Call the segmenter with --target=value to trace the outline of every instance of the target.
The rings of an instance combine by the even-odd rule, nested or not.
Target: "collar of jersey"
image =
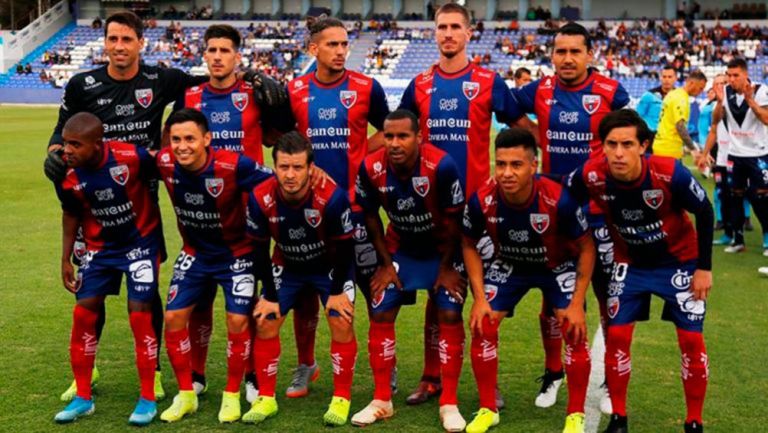
[[[434,71],[442,77],[447,78],[453,78],[457,76],[461,75],[465,73],[472,68],[473,64],[471,61],[465,67],[455,72],[451,73],[445,71],[440,68],[439,64],[434,64]]]
[[[650,157],[646,155],[641,158],[641,175],[636,179],[632,181],[622,181],[611,176],[609,171],[609,176],[616,184],[618,188],[625,189],[629,189],[636,188],[644,182],[648,175],[649,170],[648,167],[648,161]]]
[[[295,204],[290,203],[285,197],[280,187],[278,182],[275,182],[276,189],[277,195],[280,201],[288,207],[292,209],[299,209],[305,205],[311,198],[313,193],[313,188],[310,186],[305,197],[303,197],[300,201]]]
[[[348,75],[349,75],[349,71],[345,69],[345,70],[341,77],[334,81],[329,83],[324,83],[318,80],[316,76],[316,71],[311,74],[311,79],[314,84],[319,87],[324,88],[332,88],[338,86],[342,82],[347,79]]]
[[[503,203],[506,207],[519,210],[529,208],[533,203],[538,193],[539,187],[538,183],[539,183],[538,175],[535,175],[532,180],[533,180],[533,187],[532,192],[529,198],[522,204],[513,204],[508,202],[505,197],[502,190],[501,185],[497,183],[497,190],[498,198],[499,202]]]
[[[104,167],[108,160],[110,152],[110,142],[108,141],[104,141],[103,144],[103,150],[102,148],[103,154],[101,160],[96,166],[93,170],[98,170]]]
[[[215,87],[210,84],[210,82],[206,83],[205,84],[206,89],[212,93],[219,94],[226,94],[230,93],[237,87],[242,83],[241,80],[237,79],[234,84],[228,87],[221,89]]]
[[[570,86],[562,82],[558,77],[556,81],[558,86],[565,89],[569,91],[578,91],[583,89],[594,82],[597,74],[595,72],[592,68],[588,68],[588,77],[581,83],[574,86]]]
[[[176,164],[178,164],[179,168],[185,172],[189,173],[193,175],[199,175],[208,169],[212,163],[214,159],[213,155],[213,151],[210,146],[206,150],[206,163],[199,169],[193,172],[188,171],[175,161]]]

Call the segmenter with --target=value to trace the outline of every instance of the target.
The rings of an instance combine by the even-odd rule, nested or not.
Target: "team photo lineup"
[[[529,414],[501,411],[506,405],[498,350],[519,337],[499,329],[530,290],[542,291],[539,316],[517,319],[537,323],[539,344],[526,350],[544,350],[544,375],[530,411],[550,408],[565,400],[565,413],[552,411],[565,433],[588,433],[588,398],[597,398],[605,433],[625,433],[645,416],[629,409],[639,394],[630,391],[635,323],[661,319],[674,325],[680,364],[663,365],[681,378],[685,409],[674,419],[674,431],[703,432],[710,363],[703,332],[713,277],[713,245],[727,254],[755,254],[745,236],[753,221],[764,232],[758,254],[768,255],[768,88],[750,79],[748,59],[733,56],[714,77],[692,67],[681,79],[673,67],[660,68],[661,87],[647,91],[633,109],[622,82],[593,68],[596,47],[592,32],[572,20],[556,28],[547,48],[552,74],[517,69],[512,88],[498,73],[475,62],[468,48],[475,30],[470,12],[458,3],[447,3],[435,9],[433,33],[440,59],[411,78],[396,107],[378,79],[346,67],[353,39],[345,22],[324,15],[307,19],[306,53],[316,61],[310,72],[283,80],[243,66],[243,34],[230,24],[212,23],[200,36],[206,76],[143,62],[145,23],[131,11],[112,12],[103,23],[103,49],[109,64],[70,77],[47,148],[43,169],[61,208],[61,283],[74,297],[69,348],[70,371],[60,365],[62,409],[50,414],[59,425],[104,416],[92,391],[101,378],[97,359],[109,295],[125,295],[134,353],[119,354],[136,365],[138,398],[127,422],[134,426],[189,422],[189,418],[214,416],[199,410],[203,396],[218,405],[217,423],[259,424],[255,429],[279,430],[285,400],[306,398],[321,374],[315,350],[320,314],[326,317],[331,370],[321,373],[333,385],[324,407],[302,406],[316,421],[317,428],[381,424],[398,430],[401,406],[419,406],[438,432],[516,431],[515,421]],[[206,369],[215,316],[226,324],[224,389],[210,388]],[[419,344],[409,346],[395,332],[401,310],[419,309]],[[421,375],[417,383],[398,382],[398,355],[417,348]],[[280,330],[289,317],[298,360],[280,363],[287,342]],[[351,401],[361,370],[369,368],[371,396]],[[689,124],[697,97],[706,96],[695,137]],[[745,276],[753,285],[765,285],[768,263]],[[460,383],[470,383],[478,405],[459,400]],[[183,246],[178,254],[165,246],[168,232],[178,232]],[[279,371],[294,370],[287,389],[277,389]],[[160,199],[170,202],[176,221],[161,217]],[[714,180],[713,204],[701,179]],[[597,338],[604,349],[597,360],[591,347]],[[172,268],[170,281],[160,281],[161,268]],[[161,357],[171,365],[171,372],[160,371]],[[667,426],[645,425],[651,431],[669,431]],[[109,321],[125,321],[110,312]]]

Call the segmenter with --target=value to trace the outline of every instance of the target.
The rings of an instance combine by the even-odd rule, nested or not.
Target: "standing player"
[[[438,63],[419,75],[410,82],[402,97],[400,108],[409,110],[419,117],[423,139],[449,154],[458,166],[462,189],[469,196],[490,176],[490,130],[494,113],[499,121],[507,124],[521,117],[513,97],[502,78],[494,72],[480,67],[470,62],[466,50],[472,33],[469,11],[462,6],[454,3],[446,3],[435,12],[436,40],[440,54]],[[408,404],[421,404],[440,392],[440,358],[438,348],[441,340],[437,319],[437,309],[432,302],[427,302],[424,332],[425,366],[419,386],[407,399]]]
[[[648,90],[641,96],[636,109],[638,113],[648,125],[654,137],[658,128],[660,115],[663,101],[667,94],[673,90],[677,81],[677,73],[674,67],[670,65],[667,65],[662,68],[660,76],[660,86]]]
[[[709,368],[702,332],[706,308],[705,301],[712,285],[711,266],[711,247],[713,232],[713,212],[705,191],[680,161],[671,158],[645,155],[650,135],[645,123],[633,110],[621,110],[608,114],[601,122],[599,131],[606,157],[592,159],[568,176],[567,187],[578,200],[592,200],[603,210],[615,244],[615,263],[608,293],[607,307],[609,320],[606,353],[606,375],[613,411],[606,433],[627,433],[626,397],[631,368],[630,348],[635,321],[646,319],[651,293],[660,296],[665,302],[663,318],[675,324],[682,357],[681,371],[687,408],[685,433],[702,432],[702,412]],[[687,212],[695,214],[695,230]]]
[[[290,111],[286,115],[288,122],[287,129],[295,129],[312,143],[314,157],[314,164],[327,172],[341,189],[348,192],[348,198],[352,204],[352,222],[355,227],[355,253],[356,281],[365,290],[367,283],[376,266],[376,255],[368,237],[360,208],[355,202],[354,190],[355,178],[360,164],[367,153],[380,147],[383,143],[380,131],[368,138],[368,124],[381,131],[385,116],[390,112],[382,86],[376,80],[345,68],[346,58],[349,51],[348,35],[343,22],[333,18],[322,18],[314,21],[310,27],[308,50],[316,59],[316,70],[291,81],[288,85]],[[316,380],[319,373],[314,357],[314,342],[317,323],[318,301],[310,296],[300,297],[294,313],[294,332],[296,336],[299,365],[286,392],[287,397],[301,397],[307,394],[310,380]]]
[[[278,408],[275,391],[280,351],[279,331],[289,311],[302,296],[320,297],[326,309],[331,335],[330,355],[333,367],[334,394],[324,418],[324,424],[339,426],[345,424],[349,413],[352,383],[357,354],[357,346],[353,324],[355,288],[351,280],[353,267],[353,225],[347,191],[338,187],[332,181],[316,186],[310,184],[309,173],[313,163],[313,150],[311,144],[298,132],[291,132],[279,138],[273,149],[276,176],[252,190],[248,200],[248,234],[255,239],[255,247],[262,257],[268,257],[270,238],[276,243],[270,272],[268,259],[259,262],[264,288],[254,311],[257,322],[256,338],[254,342],[254,361],[261,392],[243,418],[244,422],[259,423],[277,414]]]
[[[162,237],[159,209],[150,192],[150,179],[154,177],[153,159],[143,148],[122,142],[103,140],[103,123],[91,113],[78,113],[68,119],[61,131],[64,154],[70,167],[63,181],[55,186],[63,208],[62,278],[66,289],[75,294],[76,300],[70,344],[70,359],[76,383],[76,396],[54,419],[60,423],[75,421],[78,417],[92,414],[95,408],[91,394],[92,371],[99,342],[96,336],[96,327],[106,296],[119,294],[122,275],[126,275],[130,324],[134,335],[137,365],[141,387],[141,397],[128,422],[137,425],[148,425],[156,415],[154,382],[158,340],[152,325],[151,301],[158,293],[158,272]],[[81,225],[83,229],[86,250],[75,278],[71,260],[76,232]]]
[[[570,22],[560,28],[554,38],[552,60],[556,75],[538,80],[514,92],[523,111],[537,114],[540,143],[542,154],[542,173],[556,179],[561,178],[585,163],[589,158],[599,158],[602,154],[597,128],[602,118],[611,111],[625,106],[629,101],[629,95],[619,82],[601,75],[589,67],[593,54],[590,34],[582,25]],[[558,391],[564,376],[561,356],[562,334],[556,319],[546,312],[552,310],[544,303],[540,317],[540,326],[545,354],[545,373],[541,378],[542,384],[535,402],[536,406],[545,408],[555,405]],[[598,208],[590,207],[587,213],[598,253],[598,260],[591,276],[594,292],[599,301],[602,324],[607,320],[603,306],[612,264],[613,245]],[[603,411],[610,413],[609,400],[605,397],[600,405]]]
[[[417,117],[407,110],[398,110],[388,115],[384,123],[385,147],[366,157],[361,166],[357,180],[357,202],[364,208],[366,225],[381,263],[371,278],[368,296],[370,318],[369,341],[369,356],[374,378],[374,400],[364,409],[353,416],[352,424],[364,426],[394,414],[391,398],[390,373],[395,363],[395,321],[401,305],[415,303],[417,289],[427,289],[437,308],[442,343],[440,349],[444,387],[440,400],[440,419],[446,431],[463,431],[466,424],[458,409],[457,388],[463,360],[464,330],[461,314],[466,287],[458,260],[459,216],[464,204],[464,196],[457,168],[450,156],[430,144],[423,144]],[[384,207],[390,221],[385,237],[379,207]]]
[[[532,287],[539,287],[558,321],[565,330],[566,350],[566,371],[568,375],[569,399],[564,433],[584,433],[584,406],[590,371],[590,358],[587,344],[584,303],[596,255],[586,218],[581,209],[558,182],[536,175],[538,164],[535,139],[528,131],[517,128],[502,131],[496,138],[495,175],[493,180],[479,189],[470,199],[464,213],[464,257],[474,297],[470,326],[473,332],[471,358],[480,397],[480,409],[472,422],[467,427],[467,433],[482,433],[500,422],[494,396],[498,368],[498,328],[502,319],[513,315],[515,306]],[[492,263],[485,273],[476,245],[478,240],[486,232],[492,237],[495,253]]]
[[[743,232],[744,224],[744,196],[751,200],[754,213],[762,226],[763,234],[763,255],[768,257],[768,126],[768,88],[764,85],[753,85],[749,79],[747,64],[743,59],[737,58],[727,64],[728,85],[724,87],[715,87],[718,101],[713,114],[713,122],[723,120],[726,124],[729,136],[728,162],[729,166],[728,180],[734,197],[730,214],[734,231],[734,241],[725,251],[731,253],[745,251]]]
[[[245,237],[245,208],[244,193],[271,176],[271,171],[241,154],[218,149],[210,149],[211,136],[205,116],[197,110],[185,108],[172,114],[166,122],[166,133],[170,139],[170,146],[163,149],[156,156],[159,173],[168,191],[176,213],[183,246],[174,266],[174,274],[169,290],[166,315],[166,344],[169,357],[179,385],[179,393],[171,406],[161,414],[161,420],[169,422],[178,421],[185,415],[196,411],[198,402],[193,383],[188,324],[190,315],[197,303],[212,298],[217,285],[222,285],[226,302],[228,335],[227,346],[227,379],[219,415],[220,422],[234,422],[240,418],[240,386],[250,353],[251,338],[248,323],[255,291],[253,246]]]
[[[653,143],[653,155],[666,156],[678,159],[682,158],[684,149],[686,149],[698,157],[699,147],[692,138],[688,129],[691,106],[690,97],[696,97],[704,90],[708,78],[700,71],[696,70],[691,72],[687,78],[683,87],[672,90],[664,99],[658,124],[658,130]]]

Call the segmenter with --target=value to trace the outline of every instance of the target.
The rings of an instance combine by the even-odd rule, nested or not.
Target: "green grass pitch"
[[[113,432],[129,430],[127,420],[138,394],[132,339],[128,324],[124,294],[108,300],[108,319],[97,360],[103,378],[95,392],[96,414],[67,427],[53,424],[53,415],[64,406],[57,398],[72,379],[67,356],[73,297],[62,288],[59,275],[60,241],[60,210],[53,189],[42,173],[44,150],[56,117],[55,108],[0,107],[0,369],[0,432]],[[768,378],[764,362],[768,361],[768,279],[758,277],[756,267],[768,265],[768,260],[759,255],[759,233],[748,234],[749,252],[734,256],[715,252],[715,275],[705,333],[711,365],[711,375],[705,410],[706,431],[728,433],[761,431],[768,421],[766,413]],[[324,323],[318,328],[317,355],[323,373],[307,398],[292,400],[281,397],[296,361],[291,324],[284,326],[282,359],[278,382],[279,415],[255,428],[241,424],[221,425],[216,420],[225,376],[225,326],[221,296],[217,297],[215,332],[209,357],[209,393],[201,399],[199,412],[177,424],[153,423],[150,431],[250,431],[287,432],[322,431],[321,418],[331,394],[331,369],[328,357],[328,329]],[[659,320],[661,303],[654,301],[652,321],[637,326],[633,349],[633,371],[629,394],[630,425],[633,433],[682,432],[684,402],[679,374],[679,356],[673,326]],[[564,386],[557,406],[542,411],[532,403],[539,386],[533,380],[542,373],[543,361],[537,318],[541,295],[532,292],[518,307],[516,318],[506,321],[501,330],[500,385],[507,403],[498,432],[560,432],[563,426],[566,391]],[[400,393],[394,399],[397,415],[389,421],[367,428],[371,431],[440,432],[437,402],[410,408],[403,402],[408,391],[417,383],[422,367],[422,328],[424,295],[417,306],[402,310],[397,326]],[[353,391],[352,412],[361,409],[372,398],[372,380],[367,359],[367,321],[362,301],[358,302],[356,327],[360,349]],[[467,355],[459,391],[461,410],[468,421],[477,405],[475,385]],[[181,244],[165,191],[160,194],[169,253],[173,256]],[[175,381],[163,348],[163,380],[169,397],[176,393]],[[590,336],[597,328],[595,297],[589,295]],[[165,295],[170,277],[169,264],[162,267],[161,290]],[[158,405],[161,411],[170,405],[169,398]],[[337,430],[352,431],[351,425]]]

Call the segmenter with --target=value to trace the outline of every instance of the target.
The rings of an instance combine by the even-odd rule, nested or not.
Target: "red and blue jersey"
[[[161,236],[159,208],[150,191],[149,183],[155,176],[154,160],[145,149],[127,143],[115,141],[106,141],[103,146],[103,158],[96,168],[77,168],[69,169],[63,181],[56,185],[56,191],[61,202],[63,210],[79,217],[81,221],[86,247],[92,251],[133,249],[137,246],[146,246],[148,242],[159,245]]]
[[[470,63],[467,67],[455,73],[448,74],[435,65],[419,75],[411,81],[403,94],[399,108],[407,109],[415,113],[420,119],[420,126],[424,140],[447,152],[457,164],[465,194],[469,196],[490,177],[490,134],[494,112],[500,121],[507,123],[522,116],[514,97],[501,77],[494,72]]]
[[[354,203],[354,187],[357,170],[368,151],[368,123],[380,131],[383,127],[383,121],[389,113],[385,92],[377,80],[353,71],[346,71],[343,76],[333,83],[320,83],[314,73],[306,74],[291,81],[288,85],[291,112],[296,129],[312,142],[315,164],[331,176],[341,189],[348,192],[348,199]]]
[[[542,173],[565,176],[583,164],[592,156],[599,157],[603,155],[602,146],[598,131],[599,124],[609,112],[626,106],[629,102],[629,95],[619,82],[590,70],[588,78],[581,84],[571,87],[565,85],[554,76],[549,76],[532,82],[514,91],[521,110],[537,115],[542,155]]]
[[[535,176],[533,191],[528,201],[521,205],[513,205],[505,201],[501,189],[493,178],[470,197],[464,212],[463,225],[464,235],[477,241],[487,232],[494,244],[495,258],[513,265],[515,272],[536,274],[554,269],[576,258],[578,254],[576,241],[587,234],[588,225],[579,203],[558,183],[550,179]]]
[[[261,113],[259,105],[253,100],[253,89],[251,85],[238,79],[235,84],[225,89],[217,89],[208,83],[188,88],[184,94],[183,107],[192,108],[202,112],[208,121],[210,131],[212,135],[211,146],[215,149],[222,149],[242,153],[258,163],[263,164]]]
[[[282,196],[276,177],[271,179],[255,187],[248,196],[247,231],[250,237],[259,241],[267,241],[271,238],[276,241],[272,259],[273,263],[294,272],[305,274],[316,273],[326,273],[333,268],[334,259],[329,256],[329,243],[343,239],[351,239],[353,231],[350,204],[346,192],[332,182],[326,182],[324,186],[311,187],[305,198],[298,204],[288,203]]]
[[[389,253],[401,252],[417,257],[434,256],[446,242],[453,241],[445,238],[444,222],[446,218],[455,218],[464,206],[464,195],[457,166],[448,154],[432,145],[426,143],[420,146],[418,160],[412,173],[406,178],[399,177],[388,161],[385,147],[366,157],[360,167],[356,189],[358,204],[368,213],[378,213],[379,207],[383,207],[390,221],[388,225],[385,237]]]
[[[636,181],[627,183],[614,179],[610,174],[607,158],[592,159],[568,176],[566,183],[573,196],[582,201],[590,199],[604,212],[614,245],[615,262],[629,263],[639,267],[650,268],[675,265],[697,259],[699,255],[696,231],[686,211],[698,214],[707,210],[711,211],[711,205],[704,190],[698,182],[680,162],[672,158],[656,156],[645,156],[642,161],[642,174]]]
[[[272,177],[272,171],[241,154],[220,149],[208,149],[206,164],[196,172],[187,171],[178,164],[170,147],[166,147],[156,155],[157,165],[161,179],[165,184],[172,202],[177,218],[178,227],[183,241],[183,250],[190,255],[224,259],[243,256],[253,250],[251,243],[246,236],[246,225],[245,194],[258,184]]]

